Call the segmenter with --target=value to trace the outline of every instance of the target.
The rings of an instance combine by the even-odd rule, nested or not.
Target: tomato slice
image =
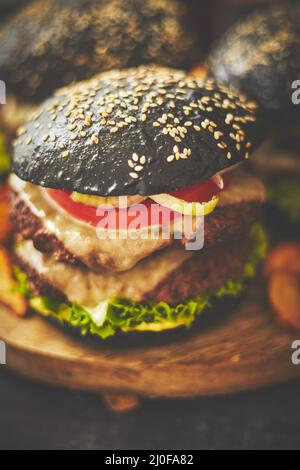
[[[203,203],[208,202],[215,196],[221,193],[222,191],[212,180],[206,180],[208,181],[203,181],[192,186],[188,188],[181,189],[170,193],[173,196],[179,199],[181,199],[187,202],[198,202]],[[224,174],[223,178],[225,187],[229,181],[229,176]]]
[[[167,220],[173,221],[176,217],[181,217],[181,214],[175,212],[148,199],[140,205],[132,207],[128,209],[116,209],[112,210],[106,209],[101,209],[78,202],[74,202],[71,197],[73,191],[47,189],[47,192],[51,199],[70,215],[78,220],[95,227],[103,226],[103,228],[111,228],[115,230],[127,230],[134,226],[135,230],[136,229],[160,225]],[[173,196],[188,202],[209,202],[214,196],[218,195],[221,191],[212,181],[204,181],[193,186],[170,193]],[[140,224],[137,225],[137,219]],[[107,222],[107,226],[103,224]]]
[[[166,221],[172,221],[177,217],[181,216],[181,214],[177,214],[173,211],[169,209],[159,205],[148,199],[140,205],[133,206],[128,209],[120,209],[116,208],[112,210],[99,208],[72,201],[71,194],[73,193],[69,191],[48,189],[47,192],[51,199],[55,201],[58,205],[70,215],[78,220],[95,227],[102,227],[103,229],[120,230],[140,229],[148,227],[161,225]]]

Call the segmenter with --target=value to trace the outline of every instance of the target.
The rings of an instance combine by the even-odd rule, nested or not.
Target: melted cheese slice
[[[68,264],[57,262],[50,254],[43,254],[35,249],[31,241],[26,241],[18,244],[15,249],[15,253],[24,263],[30,267],[52,286],[64,294],[71,303],[76,303],[83,306],[87,309],[91,310],[90,314],[96,318],[101,324],[103,313],[99,304],[115,297],[128,298],[139,303],[149,293],[153,291],[171,272],[180,267],[183,262],[191,257],[193,253],[186,251],[180,246],[171,247],[160,254],[155,255],[142,261],[131,270],[124,272],[118,272],[108,271],[104,269],[100,272],[94,272]]]

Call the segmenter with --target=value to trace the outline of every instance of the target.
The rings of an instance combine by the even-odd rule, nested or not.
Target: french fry
[[[277,272],[271,276],[269,283],[269,295],[270,301],[280,323],[289,327],[300,330],[300,278],[295,274],[287,272]]]
[[[8,191],[7,187],[1,187],[0,190],[0,243],[4,244],[8,242],[12,232],[12,224],[11,226],[9,211],[10,213],[8,198]]]
[[[268,278],[268,277],[277,272],[288,272],[300,275],[300,244],[289,244],[281,245],[272,252],[270,254],[266,261],[264,269],[264,276]]]
[[[11,258],[8,252],[4,247],[0,246],[0,302],[8,307],[20,317],[24,317],[27,312],[27,301],[22,295],[18,293],[14,293],[13,290],[16,286],[16,283],[13,276],[13,266]]]

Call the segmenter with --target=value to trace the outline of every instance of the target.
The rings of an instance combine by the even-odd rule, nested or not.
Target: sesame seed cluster
[[[300,77],[300,5],[295,3],[291,5],[274,6],[250,15],[247,19],[238,23],[224,36],[212,52],[209,62],[212,75],[218,80],[226,84],[230,84],[241,90],[257,102],[267,111],[291,111],[292,103],[291,97],[292,91],[292,82]]]
[[[87,81],[78,83],[60,90],[37,110],[24,127],[19,130],[15,145],[14,170],[21,178],[43,186],[74,190],[84,193],[106,196],[135,195],[151,195],[174,190],[208,178],[223,169],[249,158],[259,141],[261,130],[256,112],[256,105],[226,87],[216,85],[212,80],[202,81],[192,78],[183,72],[156,66],[143,66],[136,68],[102,73]]]
[[[0,30],[0,71],[1,79],[5,80],[9,88],[21,99],[40,101],[49,96],[53,90],[72,82],[92,77],[95,73],[116,68],[124,68],[153,62],[162,65],[188,69],[199,57],[198,35],[190,24],[184,3],[179,0],[109,0],[37,0],[20,11],[17,15]]]

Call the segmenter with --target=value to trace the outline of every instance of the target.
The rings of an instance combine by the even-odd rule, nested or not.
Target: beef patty
[[[131,270],[125,273],[108,272],[104,269],[102,273],[94,273],[84,268],[65,264],[53,260],[51,256],[38,252],[33,246],[32,242],[23,242],[16,247],[17,262],[26,273],[30,281],[34,294],[52,296],[65,302],[73,302],[87,306],[93,306],[105,300],[117,297],[130,299],[137,302],[149,301],[160,302],[164,301],[171,305],[179,304],[194,297],[203,292],[220,287],[227,281],[231,279],[239,279],[242,275],[249,256],[251,245],[248,237],[215,248],[184,256],[180,258],[179,248],[172,247],[143,261]]]

